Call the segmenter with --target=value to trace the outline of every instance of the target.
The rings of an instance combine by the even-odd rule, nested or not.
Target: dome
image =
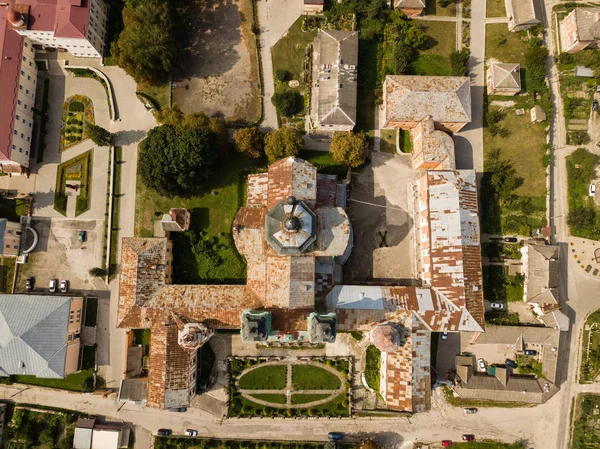
[[[295,197],[293,196],[288,196],[286,199],[286,204],[291,206],[295,205],[297,201]]]
[[[12,9],[8,11],[7,18],[11,25],[15,27],[20,27],[24,25],[24,20],[21,14],[14,10]]]
[[[301,229],[301,223],[298,218],[294,216],[290,216],[284,220],[283,225],[284,229],[290,232],[295,232]]]
[[[371,341],[381,352],[394,352],[399,348],[401,341],[401,337],[399,331],[391,325],[385,324],[376,326],[371,333]]]

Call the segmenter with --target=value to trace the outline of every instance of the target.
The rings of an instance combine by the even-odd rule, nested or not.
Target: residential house
[[[313,127],[323,131],[352,131],[356,123],[357,81],[358,47],[358,31],[319,30],[313,42],[312,86],[311,93],[311,110],[310,114]]]
[[[12,222],[4,218],[0,218],[0,255],[6,257],[13,256],[15,257],[19,255],[20,246],[23,229],[20,223]]]
[[[541,5],[544,3],[537,0],[505,0],[506,15],[508,18],[508,26],[509,30],[514,32],[523,30],[539,24],[541,24]]]
[[[304,14],[319,14],[323,13],[324,7],[324,0],[304,0]]]
[[[395,0],[394,5],[394,9],[400,11],[408,16],[417,16],[422,15],[426,7],[426,0]]]
[[[3,107],[0,111],[0,172],[18,174],[28,171],[33,134],[33,113],[37,84],[37,69],[34,46],[62,49],[77,57],[101,58],[104,52],[108,13],[107,5],[104,0],[7,0],[0,9],[0,96],[3,100]]]
[[[26,295],[0,295],[0,340],[3,344],[0,348],[0,377],[14,375],[32,375],[42,378],[63,378],[67,375],[79,370],[80,340],[83,301],[81,297]]]
[[[130,429],[122,423],[100,423],[94,418],[79,418],[75,428],[73,443],[73,449],[114,449],[127,448],[129,444]]]
[[[183,208],[171,208],[168,214],[163,215],[161,222],[162,228],[165,232],[183,232],[189,230],[190,224],[190,220],[191,216],[190,212]]]
[[[498,95],[513,96],[519,93],[521,89],[520,65],[515,63],[491,63],[488,67],[486,76],[487,82],[487,95]]]
[[[436,128],[450,132],[457,132],[471,121],[471,103],[470,78],[464,77],[421,76],[387,75],[383,87],[384,128],[395,128],[410,129],[416,126],[427,117],[431,117],[435,124]]]
[[[594,7],[577,7],[566,16],[560,23],[560,33],[561,51],[568,53],[575,53],[586,48],[597,48],[600,37],[600,8]]]
[[[532,122],[537,123],[541,122],[546,120],[546,115],[544,111],[539,105],[535,105],[530,111],[531,119]]]

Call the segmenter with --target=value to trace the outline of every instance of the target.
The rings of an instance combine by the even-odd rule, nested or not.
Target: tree
[[[467,48],[464,48],[460,51],[455,50],[450,54],[451,76],[468,76],[469,69],[468,68],[469,52]]]
[[[296,113],[299,109],[298,104],[299,103],[298,99],[299,95],[292,91],[284,91],[286,92],[276,93],[272,97],[272,102],[280,114],[286,116],[290,116]]]
[[[424,44],[428,37],[421,27],[413,24],[413,22],[408,20],[406,16],[399,11],[394,11],[390,13],[390,21],[385,28],[385,45],[384,56],[388,73],[399,75],[404,73],[417,48]]]
[[[288,73],[286,70],[278,68],[278,69],[275,70],[275,77],[278,81],[282,82],[286,81],[287,77],[288,77]]]
[[[363,164],[365,160],[366,156],[365,152],[367,144],[366,136],[362,133],[355,134],[347,132],[335,132],[330,147],[330,149],[334,160],[342,163],[347,166],[355,168]]]
[[[164,108],[159,111],[154,112],[155,117],[159,123],[175,126],[183,126],[189,128],[208,131],[214,134],[220,148],[226,149],[228,145],[228,135],[225,120],[217,117],[210,117],[203,113],[189,113],[185,114],[175,105],[173,106]]]
[[[569,226],[575,229],[581,229],[590,228],[594,226],[596,219],[596,213],[594,209],[590,208],[582,207],[578,207],[570,211],[567,217],[567,222]]]
[[[133,9],[123,8],[123,16],[124,28],[116,42],[112,44],[111,50],[115,62],[138,82],[160,83],[165,81],[172,68],[178,65],[183,53],[181,40],[176,35],[174,15],[168,2],[142,2]]]
[[[110,146],[112,139],[112,134],[105,129],[97,125],[89,123],[86,123],[86,132],[89,137],[93,143],[99,146]]]
[[[98,267],[94,267],[89,270],[89,274],[94,277],[102,277],[106,276],[106,271],[104,268]]]
[[[438,0],[438,5],[439,3],[440,7],[445,8],[449,6],[449,5],[457,2],[457,0]]]
[[[546,47],[536,45],[532,43],[533,44],[528,45],[525,56],[525,60],[527,69],[526,74],[527,86],[527,90],[531,92],[540,92],[548,88],[545,83],[546,79],[546,63],[549,53]]]
[[[234,134],[234,142],[238,151],[252,158],[259,158],[264,152],[264,134],[256,127],[250,127],[248,128],[244,128],[237,130]]]
[[[187,191],[199,186],[200,182],[209,176],[213,165],[218,155],[218,150],[214,134],[207,130],[190,128],[183,126],[162,125],[149,131],[147,137],[140,143],[138,169],[142,180],[146,186],[156,189],[159,193],[169,196]]]
[[[303,139],[299,132],[294,128],[285,127],[269,132],[265,137],[265,147],[264,149],[270,164],[285,157],[293,156],[297,156],[304,145]]]

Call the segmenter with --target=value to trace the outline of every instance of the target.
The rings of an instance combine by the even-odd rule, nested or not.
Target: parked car
[[[593,100],[592,109],[593,111],[597,111],[599,106],[599,104],[598,100],[594,99],[596,100]]]
[[[159,436],[169,436],[172,434],[172,430],[170,429],[160,428],[162,429],[158,429],[157,434]]]
[[[58,282],[57,279],[51,279],[49,282],[49,292],[51,293],[55,293],[56,291]]]
[[[441,336],[442,341],[443,340],[446,340],[448,337],[448,332],[443,332]]]
[[[504,305],[503,303],[493,302],[492,301],[491,306],[494,309],[500,310],[504,309]]]
[[[464,413],[469,414],[473,414],[477,413],[478,409],[476,408],[464,408]]]
[[[535,350],[524,350],[524,354],[528,356],[535,356],[537,355],[537,351]]]
[[[471,434],[466,434],[462,435],[462,440],[465,441],[473,441],[475,440],[475,436]]]
[[[31,291],[33,289],[34,285],[34,278],[32,277],[28,277],[26,280],[25,287],[27,291]]]
[[[591,183],[589,187],[589,196],[595,196],[596,191],[596,187],[595,184]]]
[[[516,243],[518,242],[518,238],[514,237],[505,237],[503,240],[508,243]]]
[[[187,429],[184,434],[189,437],[196,437],[198,434],[199,433],[195,430],[191,429]]]
[[[484,359],[483,358],[479,358],[477,362],[478,362],[478,367],[480,372],[487,372],[487,371]]]
[[[506,359],[505,362],[506,365],[511,367],[515,369],[518,367],[517,363],[514,361],[510,359]]]
[[[60,292],[63,293],[67,293],[69,289],[69,281],[67,280],[61,280],[60,287]]]
[[[79,232],[79,242],[83,243],[84,242],[85,242],[87,238],[87,234],[85,230],[83,230]]]
[[[451,444],[453,444],[451,440],[442,440],[441,444],[442,444],[443,447],[449,447],[453,445]]]
[[[329,440],[336,441],[338,441],[342,439],[343,437],[343,433],[339,432],[329,432],[328,435]]]

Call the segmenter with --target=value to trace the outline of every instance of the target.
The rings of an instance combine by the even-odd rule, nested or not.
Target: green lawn
[[[314,407],[306,408],[302,408],[278,409],[273,407],[260,405],[260,404],[247,400],[235,393],[230,401],[229,416],[244,417],[262,416],[267,417],[273,416],[278,417],[292,418],[296,416],[306,416],[313,417],[317,416],[326,417],[349,417],[348,401],[345,393],[341,393],[330,401]]]
[[[285,394],[252,394],[254,395],[249,395],[253,398],[269,402],[276,404],[286,404],[287,398]]]
[[[304,404],[328,398],[331,395],[323,394],[293,394],[291,400],[291,404]]]
[[[486,0],[486,17],[506,17],[506,11],[505,4],[504,0]],[[503,24],[505,27],[507,25]]]
[[[140,344],[144,346],[148,346],[150,345],[151,335],[151,330],[149,329],[133,329],[134,339],[134,344],[136,345]]]
[[[299,155],[299,157],[316,166],[319,173],[342,175],[346,175],[347,169],[344,165],[334,160],[331,152],[318,151],[312,150],[302,150]]]
[[[396,136],[397,130],[380,129],[380,151],[387,153],[393,154],[397,154],[396,143]]]
[[[407,74],[421,75],[426,76],[446,76],[450,75],[450,67],[449,56],[456,48],[456,24],[453,22],[443,22],[418,20],[418,24],[421,25],[429,37],[425,44],[419,50],[416,58],[408,68]]]
[[[366,357],[365,376],[367,384],[371,388],[377,392],[379,392],[380,384],[380,367],[381,351],[373,345],[367,346]]]
[[[40,378],[30,375],[18,375],[10,376],[13,382],[54,388],[75,391],[87,391],[86,384],[93,379],[93,369],[88,369],[67,376],[63,379],[52,379]]]
[[[2,292],[8,294],[12,293],[12,286],[15,272],[16,258],[6,257],[1,259],[1,275],[2,277],[1,281],[2,283],[0,287]]]
[[[436,0],[426,0],[426,4],[425,15],[429,16],[430,15],[446,16],[451,17],[456,17],[456,6],[454,2],[450,4],[444,8],[439,5]]]
[[[301,365],[294,365],[292,373],[293,383],[294,390],[329,390],[339,388],[341,384],[339,378],[335,375],[321,368],[314,366],[313,365]]]
[[[287,365],[268,365],[257,368],[242,375],[239,380],[239,387],[242,389],[281,389],[285,388],[287,380],[286,376],[287,370]]]
[[[166,83],[162,85],[156,86],[144,83],[137,84],[137,91],[149,96],[155,100],[161,108],[161,109],[170,106],[170,84]]]
[[[96,346],[84,346],[83,348],[82,369],[84,370],[93,369],[95,368],[96,354]]]
[[[521,39],[524,33],[520,32],[512,32],[508,31],[507,23],[491,24],[486,25],[486,33],[485,54],[486,60],[493,59],[499,62],[508,63],[520,63],[522,68],[525,66],[525,55],[528,43]],[[498,39],[505,39],[505,43],[499,44]]]
[[[13,221],[18,222],[20,217],[26,214],[26,209],[27,201],[23,199],[10,199],[0,198],[0,217],[8,219],[9,221]]]
[[[597,377],[600,372],[600,310],[598,310],[589,315],[585,323],[585,324],[582,336],[582,340],[585,344],[582,350],[582,357],[579,382],[584,383],[592,382]],[[586,345],[589,340],[590,342],[589,353]],[[591,326],[595,324],[593,331]],[[592,332],[590,338],[590,331]]]
[[[575,411],[572,411],[574,418],[572,427],[571,442],[570,449],[596,449],[600,448],[600,432],[597,427],[600,424],[599,417],[596,413],[600,406],[600,395],[594,394],[579,394],[575,401]]]
[[[154,190],[146,188],[139,177],[137,185],[135,232],[137,236],[148,237],[153,235],[153,221],[158,220],[172,208],[181,207],[188,209],[191,214],[191,229],[183,233],[176,233],[172,236],[174,260],[173,267],[174,284],[243,283],[246,277],[246,263],[236,250],[231,233],[232,223],[239,208],[245,205],[247,175],[262,167],[261,160],[250,159],[237,152],[232,152],[218,160],[211,176],[195,191],[186,196],[164,197]],[[213,245],[214,252],[218,257],[217,261],[202,252],[194,253],[192,244],[201,238]]]
[[[98,299],[94,297],[90,297],[86,299],[85,320],[84,325],[94,327],[97,323],[97,313]]]

